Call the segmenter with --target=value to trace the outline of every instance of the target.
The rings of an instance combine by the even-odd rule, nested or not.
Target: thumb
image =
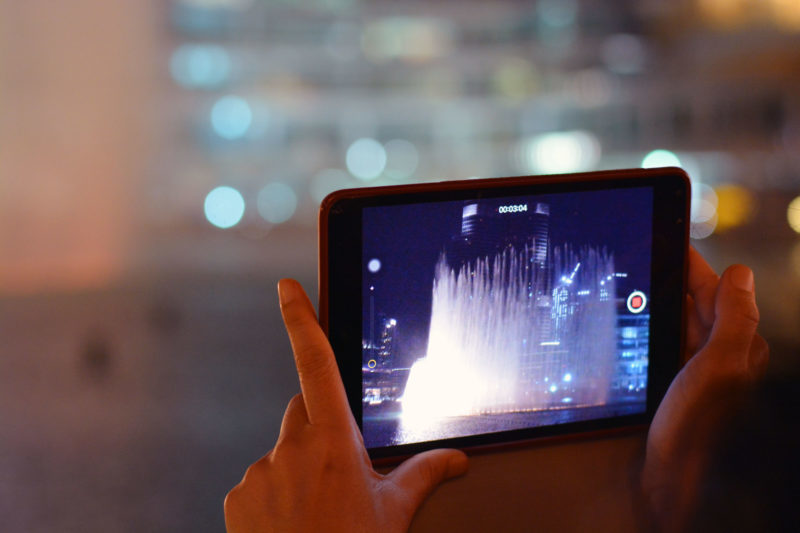
[[[409,510],[413,513],[433,491],[437,486],[448,479],[462,475],[467,472],[468,464],[467,456],[462,451],[451,449],[438,449],[429,451],[413,456],[404,462],[388,475],[387,479],[400,489],[402,499],[410,505]]]
[[[706,349],[729,361],[735,355],[743,355],[742,362],[746,364],[750,347],[756,334],[756,330],[759,320],[759,312],[755,302],[754,281],[752,270],[742,265],[733,265],[726,270],[720,280],[717,291],[715,303],[715,318]]]

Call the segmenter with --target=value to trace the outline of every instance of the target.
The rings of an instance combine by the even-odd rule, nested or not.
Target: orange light
[[[698,7],[705,19],[713,25],[724,28],[734,28],[741,25],[747,20],[749,13],[751,7],[748,0],[698,0]]]
[[[723,232],[729,229],[740,226],[748,222],[752,217],[754,212],[755,202],[751,193],[746,189],[740,186],[731,184],[724,184],[714,188],[718,198],[717,215],[718,217],[716,231]]]
[[[790,226],[795,232],[800,233],[800,195],[790,202],[790,203],[787,209],[787,219]]]
[[[771,8],[773,18],[777,26],[790,30],[800,30],[800,2],[797,0],[768,0],[769,7]]]

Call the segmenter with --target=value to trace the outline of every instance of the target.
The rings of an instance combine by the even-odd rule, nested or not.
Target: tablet
[[[483,448],[546,437],[593,433],[648,424],[678,369],[683,339],[683,308],[686,282],[690,187],[687,175],[679,168],[621,170],[568,175],[486,179],[342,190],[325,198],[320,210],[320,322],[333,347],[351,407],[371,458],[399,457],[436,447]]]

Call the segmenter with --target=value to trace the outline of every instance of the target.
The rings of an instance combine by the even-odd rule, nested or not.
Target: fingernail
[[[753,272],[747,267],[739,265],[734,267],[731,272],[731,281],[736,288],[750,292],[754,291],[754,281]]]
[[[295,291],[293,289],[291,280],[284,279],[279,281],[278,285],[278,289],[280,302],[283,305],[287,304],[294,299],[295,295]]]

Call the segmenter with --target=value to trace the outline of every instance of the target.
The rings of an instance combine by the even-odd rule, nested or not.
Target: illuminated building
[[[373,343],[366,340],[362,343],[364,358],[362,369],[362,398],[364,403],[370,405],[379,405],[385,402],[395,402],[399,398],[408,373],[408,368],[395,368],[394,364],[397,348],[398,337],[397,333],[398,321],[379,313],[378,320],[380,330],[378,343]]]
[[[620,313],[617,320],[617,356],[615,376],[612,382],[612,393],[617,396],[634,395],[638,393],[644,394],[647,386],[648,357],[649,349],[649,313],[636,314]]]
[[[381,317],[381,324],[380,343],[377,347],[377,363],[379,368],[392,368],[396,349],[396,345],[397,323],[396,319],[392,318]]]
[[[549,206],[544,203],[530,203],[510,204],[496,200],[488,200],[476,201],[472,200],[464,203],[462,211],[461,232],[453,237],[447,249],[448,263],[453,267],[465,264],[481,257],[492,256],[506,248],[513,247],[521,249],[532,244],[534,248],[534,255],[532,262],[542,277],[547,271],[547,261],[550,247],[549,238]],[[537,296],[545,294],[541,290]]]

